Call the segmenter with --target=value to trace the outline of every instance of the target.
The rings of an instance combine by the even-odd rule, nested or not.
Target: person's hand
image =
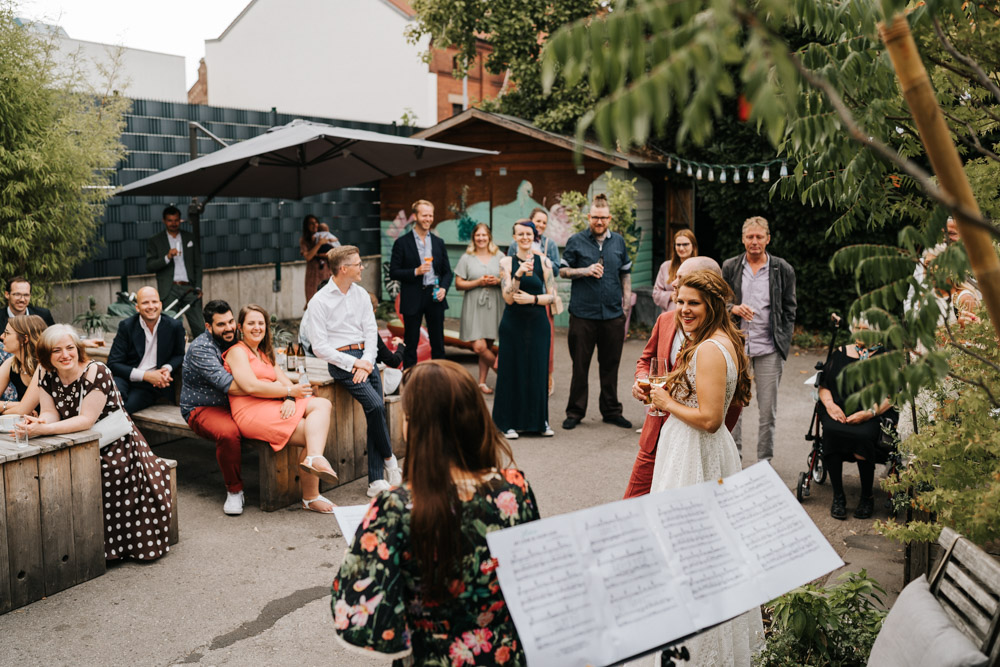
[[[49,426],[40,417],[25,415],[22,420],[14,425],[14,432],[21,435],[27,435],[29,438],[44,435],[48,432]]]
[[[280,418],[284,420],[289,418],[296,413],[296,402],[293,400],[285,400],[281,402],[280,413]]]
[[[846,423],[851,424],[857,424],[865,422],[869,420],[874,416],[870,410],[864,410],[860,411],[857,411],[846,418]]]
[[[370,374],[371,373],[363,368],[355,367],[353,375],[353,384],[361,384],[367,381]]]
[[[435,300],[439,302],[443,301],[446,295],[446,290],[443,288],[438,288],[435,294]]]
[[[416,267],[415,271],[415,275],[421,276],[430,272],[432,267],[430,262],[422,262],[420,266]]]
[[[840,407],[831,401],[830,405],[825,405],[827,412],[831,419],[840,423],[846,423],[847,421],[845,414]]]
[[[534,260],[533,257],[526,261],[521,261],[518,259],[519,262],[518,269],[516,270],[514,275],[519,278],[533,271]]]
[[[168,252],[167,257],[172,259],[173,258],[179,255],[180,255],[180,251],[178,249],[174,248],[170,248]]]
[[[301,384],[295,383],[289,389],[288,396],[294,398],[303,398],[311,396],[313,392],[311,384]]]
[[[647,400],[648,394],[639,383],[637,379],[632,386],[632,390],[631,392],[633,397],[643,403]],[[647,388],[651,385],[646,385]]]
[[[169,372],[165,369],[155,369],[153,370],[145,371],[143,375],[143,380],[148,383],[157,388],[163,388],[169,385],[172,380]]]
[[[374,367],[372,363],[366,360],[361,359],[357,359],[354,363],[354,370],[356,371],[360,369],[366,371],[364,372],[370,373],[373,371]]]
[[[391,339],[393,346],[398,347],[399,345],[404,343],[403,339],[397,336]]]
[[[535,305],[535,295],[529,294],[523,291],[518,290],[518,291],[514,293],[513,298],[514,302],[521,305]]]
[[[593,264],[588,267],[588,275],[595,278],[599,279],[603,276],[604,272],[604,267],[603,263],[598,262]]]
[[[196,299],[201,299],[203,295],[203,292],[201,288],[193,288],[193,293]]]
[[[752,321],[755,313],[753,309],[750,306],[743,304],[734,305],[731,312],[735,315],[747,321]]]
[[[650,394],[652,399],[651,403],[658,411],[670,412],[670,405],[673,399],[664,387],[660,386],[651,386]]]
[[[485,286],[493,286],[498,284],[500,279],[495,276],[491,275],[484,275],[481,279],[482,283],[481,284]]]

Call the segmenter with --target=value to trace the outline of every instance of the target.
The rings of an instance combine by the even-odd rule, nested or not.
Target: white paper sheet
[[[350,547],[359,527],[368,511],[369,505],[364,503],[364,505],[344,506],[338,506],[334,507],[334,514],[343,535]]]
[[[835,569],[843,563],[772,468],[763,461],[721,482],[715,481],[621,501],[490,533],[487,538],[493,556],[498,560],[498,577],[530,664],[551,666],[606,665],[629,658],[729,619]]]

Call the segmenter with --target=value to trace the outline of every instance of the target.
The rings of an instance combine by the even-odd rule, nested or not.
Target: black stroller
[[[823,463],[823,438],[818,395],[814,395],[815,405],[810,424],[804,439],[813,444],[807,458],[807,470],[799,473],[796,492],[797,499],[801,502],[810,496],[811,483],[823,484],[828,476]],[[848,328],[848,323],[833,312],[831,316],[831,332],[825,361],[815,363],[817,373],[813,378],[815,387],[818,388],[822,377],[823,369],[829,364],[840,331]],[[879,455],[874,459],[875,463],[888,465],[887,477],[897,474],[901,459],[895,446],[894,425],[890,423],[893,433],[891,446],[876,447],[876,451]]]

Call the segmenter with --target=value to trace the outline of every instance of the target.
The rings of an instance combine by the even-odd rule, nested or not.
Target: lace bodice
[[[725,346],[720,342],[714,339],[707,339],[695,350],[686,374],[692,388],[692,393],[686,398],[677,398],[678,402],[690,407],[697,408],[699,404],[697,398],[696,370],[698,351],[708,342],[714,343],[722,352],[726,361],[726,388],[724,410],[728,410],[731,401],[735,391],[737,380],[737,371],[735,363]]]

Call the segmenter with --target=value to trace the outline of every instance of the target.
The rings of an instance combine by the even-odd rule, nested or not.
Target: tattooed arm
[[[519,289],[519,276],[512,276],[512,266],[513,258],[508,256],[500,259],[501,283],[501,290],[502,296],[506,304],[510,305],[514,303],[514,295]]]
[[[621,280],[623,293],[623,309],[624,313],[627,317],[631,308],[631,273],[626,273],[621,276]]]

